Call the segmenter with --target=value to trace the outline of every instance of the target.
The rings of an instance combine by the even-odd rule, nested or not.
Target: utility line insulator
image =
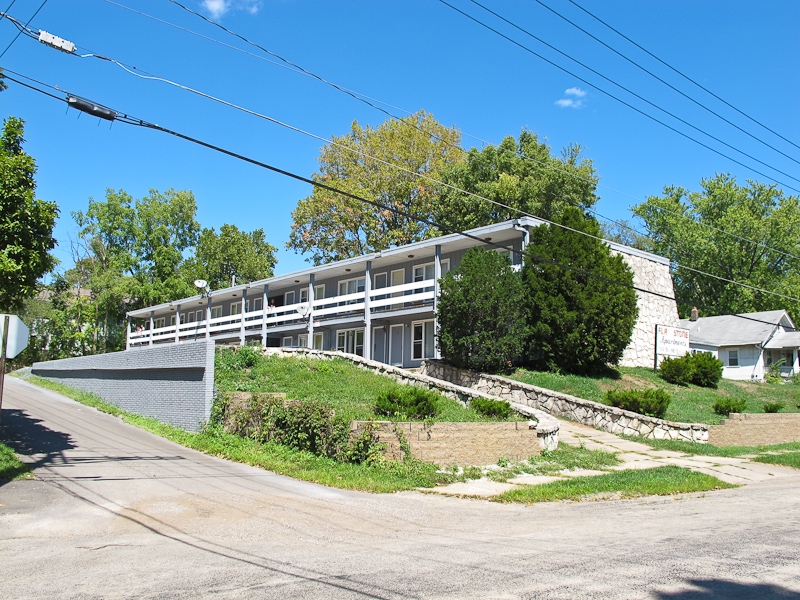
[[[67,53],[74,53],[76,49],[75,44],[40,29],[39,36],[39,41],[42,43],[51,47]]]
[[[101,106],[89,101],[73,96],[68,96],[67,101],[68,105],[80,111],[106,120],[113,121],[116,119],[118,113],[108,108]]]

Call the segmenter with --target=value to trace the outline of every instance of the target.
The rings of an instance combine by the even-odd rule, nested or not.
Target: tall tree
[[[26,299],[37,294],[37,280],[51,270],[55,264],[55,259],[50,253],[57,243],[52,234],[58,212],[56,203],[35,198],[35,181],[36,165],[34,159],[23,151],[24,120],[10,116],[4,123],[0,143],[0,310],[8,312],[19,310]]]
[[[642,219],[653,243],[653,251],[671,259],[675,265],[673,280],[680,313],[687,317],[693,305],[702,306],[706,315],[785,309],[800,318],[800,307],[796,302],[731,283],[733,281],[794,297],[800,297],[800,203],[797,196],[786,196],[776,186],[749,181],[743,186],[738,185],[735,178],[726,174],[718,174],[712,178],[701,180],[701,191],[691,192],[681,187],[667,186],[662,196],[651,196],[644,202],[632,208],[635,214]],[[681,267],[681,265],[717,276],[711,277]]]
[[[205,279],[212,289],[227,287],[233,278],[240,282],[249,282],[271,277],[277,261],[275,254],[278,249],[267,242],[264,230],[260,228],[249,233],[239,230],[235,225],[223,224],[218,234],[213,228],[204,228],[200,234],[194,257],[186,263],[186,279]]]
[[[567,228],[554,225],[542,225],[532,230],[523,269],[530,338],[528,357],[537,366],[581,374],[601,371],[607,364],[617,364],[630,340],[638,313],[632,273],[620,255],[612,255],[609,246],[598,238],[600,231],[598,223],[575,207],[566,207],[559,221]]]
[[[470,150],[467,160],[444,170],[444,181],[451,186],[443,188],[441,197],[436,204],[435,218],[438,223],[462,230],[516,218],[525,213],[551,220],[557,219],[566,206],[591,207],[596,203],[597,176],[590,160],[582,157],[580,145],[571,145],[564,149],[560,157],[553,156],[550,147],[530,131],[522,130],[518,141],[509,135],[499,145]]]
[[[431,114],[421,111],[405,119],[391,119],[374,128],[353,122],[350,134],[332,138],[333,143],[324,146],[318,159],[320,170],[313,178],[330,186],[385,205],[387,209],[382,209],[318,188],[314,188],[312,195],[299,201],[292,215],[293,223],[287,248],[310,253],[313,264],[321,264],[423,239],[436,235],[435,229],[413,217],[431,219],[438,194],[437,186],[420,174],[438,180],[444,167],[463,160],[458,131],[439,124]],[[401,215],[388,208],[402,211],[412,217]]]

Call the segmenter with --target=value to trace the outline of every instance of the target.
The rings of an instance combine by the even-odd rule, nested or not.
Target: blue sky
[[[441,122],[461,129],[464,147],[496,142],[527,127],[546,139],[555,152],[573,142],[580,144],[600,175],[598,211],[608,217],[630,219],[629,207],[671,184],[697,189],[701,178],[728,171],[740,180],[781,181],[800,190],[800,183],[739,154],[673,120],[529,38],[467,0],[448,1],[587,80],[568,75],[461,16],[437,0],[372,1],[228,0],[181,0],[185,4],[325,79],[412,113],[425,108]],[[26,149],[38,162],[38,195],[60,205],[56,255],[68,266],[75,229],[70,212],[86,209],[89,197],[102,198],[106,188],[124,189],[138,198],[153,189],[192,189],[198,202],[198,219],[205,228],[231,223],[245,229],[265,228],[269,242],[280,248],[277,274],[305,268],[304,257],[286,249],[294,205],[311,192],[308,186],[157,132],[103,121],[66,109],[66,105],[12,83],[0,96],[0,114],[20,116],[26,121]],[[120,4],[261,56],[268,62],[144,17],[105,0],[49,0],[29,25],[75,42],[81,53],[94,52],[230,101],[324,137],[346,134],[353,120],[377,126],[387,116],[312,79],[278,66],[271,58],[165,0],[118,0]],[[576,0],[579,4],[735,106],[799,145],[800,3],[793,0],[761,2],[720,0],[661,2]],[[321,142],[159,82],[140,79],[105,61],[68,56],[22,35],[0,60],[0,65],[110,107],[308,177],[314,171]],[[617,82],[766,164],[800,180],[800,165],[748,137],[654,81],[533,1],[483,0],[484,5]],[[799,161],[799,150],[737,114],[652,60],[565,0],[542,1],[711,108]],[[763,177],[683,138],[600,93],[594,84],[770,176]],[[41,4],[41,0],[16,0],[8,13],[25,23]],[[0,21],[0,53],[12,39],[17,30],[6,20]],[[11,2],[0,0],[0,11]]]

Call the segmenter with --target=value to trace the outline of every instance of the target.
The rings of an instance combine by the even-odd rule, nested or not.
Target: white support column
[[[149,345],[152,346],[153,344],[153,340],[154,318],[154,311],[150,310],[149,331]]]
[[[372,331],[371,320],[370,297],[372,281],[371,270],[371,261],[366,261],[365,286],[365,299],[364,303],[365,307],[365,313],[364,321],[365,325],[364,336],[364,358],[371,360],[373,358],[371,337]]]
[[[434,279],[434,298],[433,302],[434,318],[434,333],[435,337],[434,348],[434,358],[438,359],[441,358],[438,345],[439,327],[437,312],[440,289],[439,281],[442,275],[441,262],[441,246],[437,244],[435,248]]]
[[[266,348],[267,346],[267,319],[269,315],[268,295],[269,287],[266,283],[263,288],[262,317],[262,346]]]
[[[175,334],[175,342],[176,344],[180,342],[180,336],[181,314],[181,306],[179,303],[176,307],[176,312],[175,325],[176,329]]]
[[[245,346],[245,315],[247,300],[247,288],[242,289],[242,300],[240,318],[241,316],[240,335],[240,346]]]
[[[210,322],[211,316],[212,300],[209,292],[207,297],[206,316],[206,328],[205,335],[206,339],[210,339]]]
[[[309,303],[307,316],[308,316],[307,332],[308,330],[307,348],[311,349],[313,348],[314,328],[314,316],[313,312],[314,292],[315,277],[313,273],[309,275],[308,293]]]
[[[129,315],[126,316],[127,321],[127,325],[126,346],[126,350],[130,349],[131,343],[130,339],[131,335],[131,319]]]

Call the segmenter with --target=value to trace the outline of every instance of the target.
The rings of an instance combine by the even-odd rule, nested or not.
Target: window
[[[195,318],[196,322],[201,322],[205,320],[205,309],[199,309],[201,310],[197,310],[195,314]]]
[[[735,349],[728,349],[728,367],[739,367],[739,358],[738,349],[734,350]]]
[[[355,278],[353,279],[339,281],[338,286],[338,295],[340,296],[358,293],[363,293],[365,289],[365,278]],[[352,304],[357,303],[357,300],[350,300],[343,304]]]
[[[309,288],[305,287],[300,290],[300,302],[303,303],[307,303],[308,301],[308,289]]]
[[[186,321],[187,323],[191,323],[195,321],[195,313],[193,312],[188,312],[186,316]]]
[[[162,317],[154,319],[153,324],[154,322],[154,329],[162,328],[165,327],[165,317]]]
[[[300,334],[298,337],[298,346],[304,348],[308,347],[308,335],[306,334]]]
[[[170,318],[170,326],[175,326],[176,322],[176,317],[175,315],[171,315]]]
[[[413,272],[413,282],[432,281],[435,277],[435,263],[429,263],[421,265],[415,266]],[[449,271],[449,266],[450,262],[449,259],[441,260],[441,270],[443,275]],[[432,291],[434,287],[427,287],[423,289],[415,290],[415,294],[421,291]]]
[[[213,319],[218,318],[222,316],[222,307],[220,306],[216,306],[211,308],[211,318]]]
[[[246,305],[247,307],[246,312],[261,311],[263,307],[263,297],[255,297],[257,298],[248,299]]]
[[[388,273],[379,273],[374,276],[374,280],[373,289],[376,290],[382,289],[388,287]],[[374,296],[374,300],[381,300],[390,296],[387,294],[383,294]],[[375,308],[376,311],[384,311],[389,309],[389,305],[384,305]]]
[[[323,350],[324,342],[324,333],[315,333],[313,340],[313,350]]]
[[[433,358],[435,353],[434,326],[434,320],[425,321],[412,323],[413,333],[412,359],[416,360],[420,360],[424,358]]]
[[[343,352],[363,356],[364,333],[364,329],[351,329],[347,330],[341,330],[337,332],[337,350]]]
[[[325,298],[325,284],[321,284],[314,287],[314,300],[321,300]]]
[[[399,269],[391,271],[391,287],[399,286],[405,284],[405,269]],[[392,297],[397,297],[402,296],[405,294],[402,292],[396,292],[392,294]],[[398,309],[402,308],[403,304],[395,304],[390,308],[394,309]]]
[[[290,291],[285,293],[284,304],[286,305],[290,305],[295,303],[295,293],[294,291]]]
[[[291,336],[287,336],[282,338],[282,347],[291,347],[292,345],[293,338]]]
[[[241,314],[242,310],[242,306],[241,302],[235,302],[237,303],[232,303],[230,309],[230,315],[232,316]]]

